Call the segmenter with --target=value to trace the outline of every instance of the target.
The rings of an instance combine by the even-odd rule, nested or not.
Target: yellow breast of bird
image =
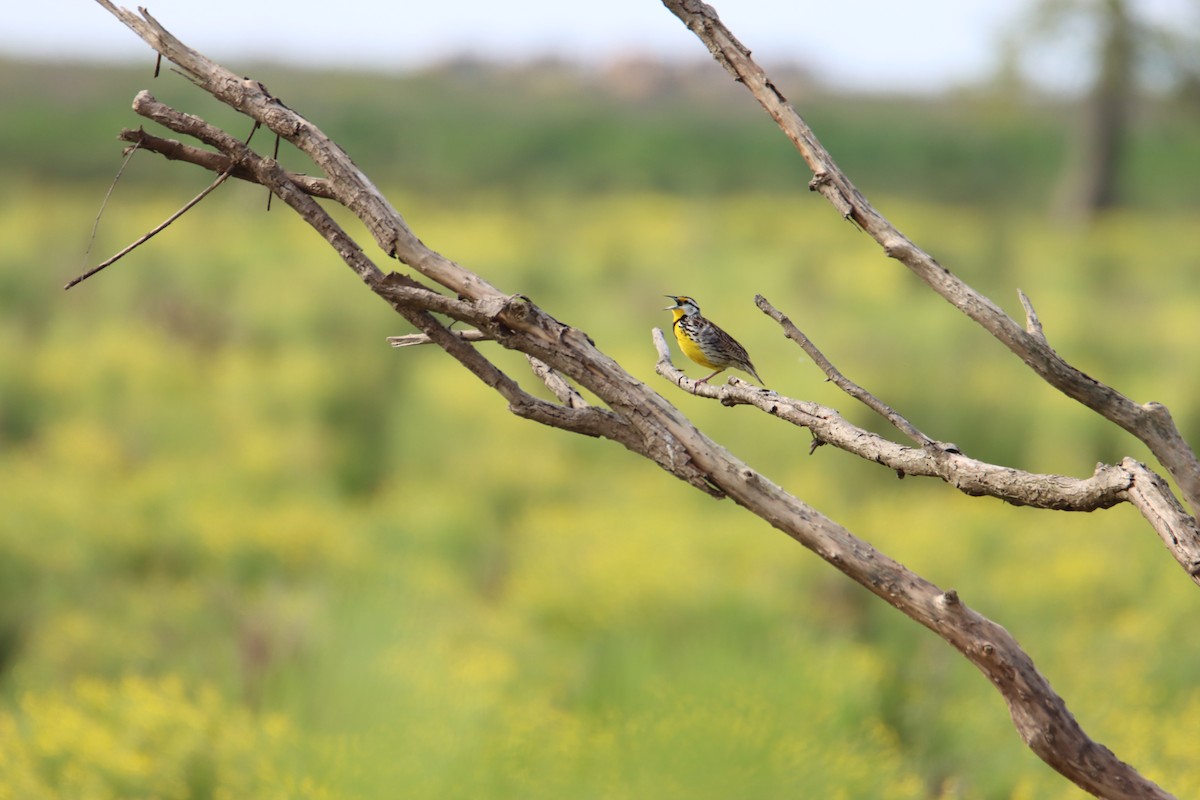
[[[684,332],[681,324],[675,324],[673,328],[678,345],[685,356],[704,367],[713,369],[723,366],[712,361],[701,347],[690,337]]]

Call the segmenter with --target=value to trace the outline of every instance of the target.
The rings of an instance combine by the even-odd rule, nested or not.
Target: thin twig
[[[576,389],[557,371],[543,361],[531,355],[525,354],[535,375],[540,378],[550,391],[566,406],[573,409],[582,409],[591,406]]]
[[[64,286],[64,290],[68,290],[74,286],[89,278],[117,261],[152,238],[171,224],[198,203],[227,179],[234,168],[232,164],[207,187],[162,223],[105,261],[73,279]]]
[[[1030,299],[1023,290],[1018,289],[1018,296],[1026,315],[1026,331],[1045,343],[1046,339],[1042,324],[1034,308]]]
[[[870,408],[885,419],[892,425],[922,447],[934,445],[935,441],[923,433],[904,417],[874,395],[843,375],[790,319],[771,304],[761,295],[756,295],[755,299],[756,305],[782,327],[787,338],[797,343],[812,360],[827,376],[830,381],[847,394]]]
[[[132,142],[134,146],[159,154],[170,160],[183,161],[217,173],[224,171],[232,161],[225,154],[186,144],[174,139],[156,136],[139,127],[135,129],[127,128],[122,130],[118,137],[122,141]],[[286,171],[287,177],[307,194],[325,199],[337,199],[327,180],[323,178]],[[253,172],[244,165],[237,164],[230,177],[253,183],[259,183]]]
[[[278,162],[281,137],[277,133],[274,138],[274,145],[272,158]],[[273,194],[268,190],[266,209],[269,213],[271,209]]]
[[[125,157],[113,179],[104,197],[101,205],[94,220],[87,246],[84,255],[85,264],[90,254],[96,238],[100,221],[117,184],[131,160],[134,154],[139,148],[140,143],[135,142],[133,146],[127,149],[124,153]]]
[[[435,343],[425,334],[417,333],[413,334],[391,336],[387,337],[387,342],[394,348],[401,348]],[[473,329],[453,330],[449,332],[464,341],[473,342],[494,340],[492,336],[482,331]]]

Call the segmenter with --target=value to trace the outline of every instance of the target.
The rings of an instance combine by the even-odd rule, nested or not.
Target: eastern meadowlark
[[[754,377],[759,383],[763,383],[756,371],[745,349],[727,333],[714,323],[702,316],[698,304],[691,297],[666,295],[676,303],[665,309],[673,312],[673,330],[678,344],[684,355],[705,368],[714,369],[713,373],[697,381],[697,385],[706,382],[728,368],[735,367]]]

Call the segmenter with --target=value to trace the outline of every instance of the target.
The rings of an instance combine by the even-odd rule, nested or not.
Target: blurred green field
[[[856,797],[1081,798],[1021,744],[988,682],[946,646],[762,523],[691,490],[611,443],[574,438],[511,417],[498,398],[432,349],[390,350],[383,338],[406,329],[316,237],[255,187],[226,186],[150,244],[68,294],[60,286],[81,269],[90,226],[117,161],[110,133],[137,120],[108,110],[95,124],[106,146],[99,164],[40,168],[54,136],[0,199],[0,777],[2,797]],[[1195,588],[1130,508],[1077,516],[1015,508],[888,472],[825,447],[809,457],[807,435],[756,413],[687,397],[654,375],[650,328],[668,323],[663,293],[687,292],[745,344],[773,389],[838,407],[853,422],[883,430],[836,391],[751,303],[759,291],[792,317],[841,368],[932,434],[975,456],[1035,471],[1088,475],[1096,462],[1147,456],[1131,439],[1035,381],[1013,357],[879,253],[794,179],[781,183],[772,164],[736,161],[738,180],[635,178],[639,163],[672,164],[677,133],[665,133],[656,151],[608,181],[569,172],[508,180],[438,165],[508,157],[492,139],[447,137],[443,154],[396,146],[399,162],[428,160],[413,180],[367,137],[396,141],[390,125],[368,116],[346,122],[345,144],[427,243],[579,328],[757,469],[1005,626],[1025,645],[1089,733],[1180,797],[1200,794]],[[1187,436],[1200,435],[1196,205],[1138,206],[1087,230],[1061,227],[1034,202],[942,202],[882,181],[872,200],[920,245],[1016,315],[1018,286],[1032,296],[1054,347],[1081,368],[1141,401],[1166,402]],[[196,169],[137,158],[101,223],[93,264],[155,224],[208,182]],[[749,107],[722,155],[770,129]],[[342,139],[321,113],[327,79],[296,105]],[[150,81],[121,76],[98,82],[125,101]],[[523,384],[536,389],[521,358],[483,346]],[[1163,153],[1182,198],[1197,176]],[[584,148],[566,125],[560,143],[615,160],[601,140]],[[1061,155],[1052,143],[1037,150],[1048,165]],[[970,172],[953,171],[969,197]]]

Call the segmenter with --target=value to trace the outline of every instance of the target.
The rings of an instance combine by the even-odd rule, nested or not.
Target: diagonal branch
[[[761,295],[757,295],[755,301],[759,308],[779,324],[788,338],[797,343],[821,370],[826,374],[828,379],[850,396],[866,405],[915,442],[918,446],[925,447],[933,446],[937,443],[918,429],[904,417],[872,394],[844,376],[824,355],[806,335],[798,329],[790,319],[775,308]]]

